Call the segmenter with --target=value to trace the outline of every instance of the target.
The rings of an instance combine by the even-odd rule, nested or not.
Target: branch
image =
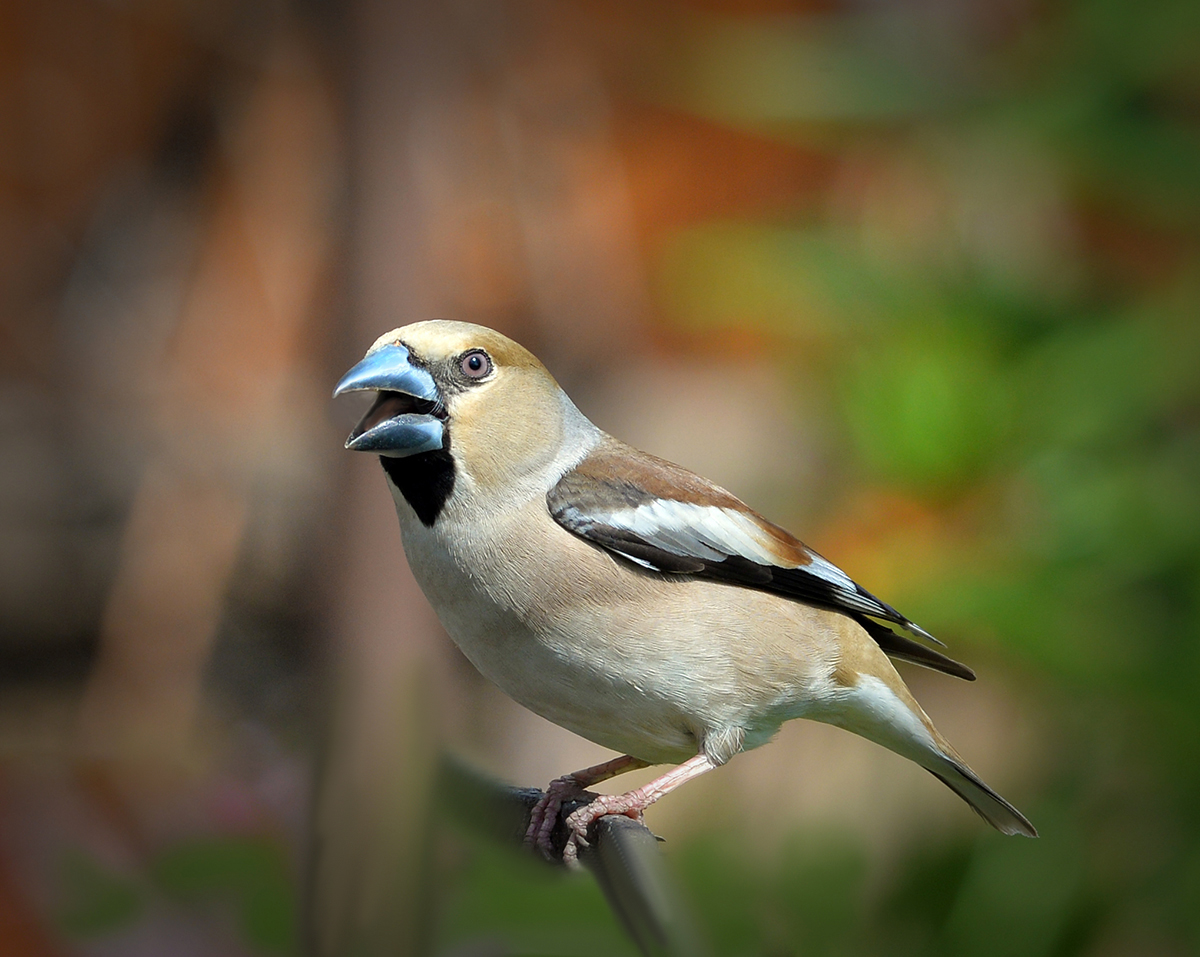
[[[602,816],[588,832],[589,844],[579,859],[592,872],[615,913],[644,954],[683,957],[703,953],[658,849],[659,840],[645,825],[621,815]],[[452,817],[478,832],[509,843],[522,843],[532,810],[543,794],[539,789],[507,787],[484,776],[449,755],[441,758],[436,785],[439,803]],[[553,847],[559,856],[567,838],[566,816],[596,797],[590,794],[584,799],[565,802],[552,834]]]

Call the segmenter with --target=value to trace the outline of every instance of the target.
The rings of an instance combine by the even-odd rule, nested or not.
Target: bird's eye
[[[474,379],[482,379],[490,373],[493,367],[489,356],[482,350],[472,350],[463,355],[460,361],[460,369],[467,378]]]

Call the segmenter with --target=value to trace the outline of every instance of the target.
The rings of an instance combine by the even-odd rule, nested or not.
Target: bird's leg
[[[542,797],[532,810],[529,824],[524,840],[527,845],[539,848],[548,859],[554,857],[550,838],[564,800],[581,795],[586,788],[626,772],[647,767],[649,763],[625,754],[605,762],[564,776],[551,781]]]
[[[563,861],[570,866],[577,866],[579,847],[587,845],[586,833],[590,825],[600,817],[611,814],[622,814],[641,822],[644,810],[658,799],[688,781],[718,766],[705,753],[701,753],[639,788],[619,795],[601,795],[590,803],[569,815],[566,821],[570,833],[563,852]]]

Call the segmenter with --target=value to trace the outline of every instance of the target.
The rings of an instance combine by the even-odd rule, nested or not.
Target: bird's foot
[[[614,814],[627,816],[643,824],[643,812],[655,799],[641,788],[618,795],[600,795],[588,804],[572,812],[566,820],[569,835],[562,854],[563,863],[572,868],[579,867],[578,856],[581,849],[588,846],[587,831],[592,824],[601,817]]]
[[[556,856],[552,840],[552,834],[562,807],[566,801],[583,796],[587,793],[574,775],[568,774],[550,782],[542,796],[531,811],[530,822],[524,838],[525,845],[536,849],[548,860],[553,860]]]

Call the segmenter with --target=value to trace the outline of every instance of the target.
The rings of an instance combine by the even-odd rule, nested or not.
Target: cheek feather
[[[540,479],[543,471],[555,462],[562,449],[563,416],[556,386],[552,389],[531,374],[499,366],[496,378],[456,396],[451,407],[451,430],[460,467],[471,476],[482,491],[497,494],[521,487],[529,480]]]

